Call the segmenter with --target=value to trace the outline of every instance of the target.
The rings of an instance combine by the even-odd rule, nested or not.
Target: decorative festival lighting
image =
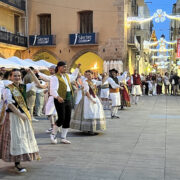
[[[175,16],[166,14],[166,16],[167,18],[180,21],[180,15],[173,15]]]
[[[169,49],[166,49],[166,44],[172,44],[170,45],[175,44],[177,43],[176,39],[175,41],[166,41],[163,36],[162,38],[161,36],[160,40],[159,40],[155,42],[144,41],[143,46],[145,47],[143,48],[152,52],[170,52],[174,50],[173,48]],[[152,49],[149,47],[156,46],[157,46],[158,45],[161,47],[158,49]]]
[[[180,15],[169,15],[164,11],[161,9],[157,9],[157,11],[153,14],[154,15],[148,18],[136,17],[128,17],[127,20],[128,23],[137,23],[141,24],[144,23],[149,22],[154,19],[155,19],[156,24],[157,23],[161,23],[165,21],[166,19],[166,18],[180,21]]]
[[[154,63],[157,65],[163,66],[164,65],[168,65],[170,63],[168,62],[161,61],[159,62]]]
[[[168,49],[164,48],[159,48],[161,49],[149,49],[149,51],[154,52],[170,52],[175,50],[172,48]]]
[[[171,57],[169,56],[160,55],[158,56],[152,56],[153,59],[166,59]]]
[[[127,20],[128,23],[139,23],[140,24],[151,21],[153,18],[153,16],[149,18],[132,17],[128,17]]]
[[[162,9],[158,9],[156,13],[154,13],[153,18],[155,18],[155,22],[157,23],[164,22],[166,19],[166,12],[163,12]]]

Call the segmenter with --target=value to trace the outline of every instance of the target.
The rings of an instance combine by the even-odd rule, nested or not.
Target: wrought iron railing
[[[1,42],[14,45],[27,47],[27,37],[20,35],[15,34],[8,32],[0,31],[0,42]]]
[[[25,0],[0,0],[0,2],[2,2],[17,8],[23,10],[24,12],[26,8],[26,4]]]

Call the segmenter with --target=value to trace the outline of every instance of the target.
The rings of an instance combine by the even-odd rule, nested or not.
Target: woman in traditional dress
[[[121,101],[121,109],[123,109],[125,107],[130,107],[131,106],[130,103],[130,98],[127,86],[125,83],[120,83],[120,84],[122,88],[120,89]]]
[[[82,98],[83,84],[81,77],[81,73],[79,73],[77,78],[76,79],[72,84],[72,85],[74,92],[74,110],[76,108]]]
[[[28,110],[26,102],[26,93],[34,87],[34,83],[30,83],[25,85],[21,83],[22,79],[21,78],[21,74],[20,70],[14,69],[13,68],[11,76],[12,84],[8,85],[5,91],[4,96],[5,101],[7,104],[7,108],[4,122],[1,122],[0,127],[0,159],[6,162],[15,162],[15,168],[19,173],[27,172],[26,168],[23,168],[20,164],[21,161],[31,161],[39,158],[39,151],[36,140],[35,138],[31,120],[32,118]],[[32,75],[37,86],[41,88],[41,85],[36,77],[33,72],[29,70]]]
[[[71,127],[72,129],[76,129],[84,132],[88,132],[92,134],[93,133],[98,131],[102,131],[106,129],[106,124],[104,112],[103,107],[99,99],[96,94],[98,84],[99,85],[101,85],[101,81],[99,81],[93,80],[93,72],[89,70],[87,72],[86,70],[87,77],[86,75],[87,78],[88,79],[83,82],[84,90],[84,95],[77,107],[75,111],[74,117],[72,121],[71,122]]]
[[[130,107],[130,98],[127,86],[126,83],[127,85],[127,80],[128,72],[125,71],[123,74],[122,72],[120,77],[119,75],[120,84],[120,88],[121,86],[120,91],[121,105],[121,109],[123,109],[125,107]]]

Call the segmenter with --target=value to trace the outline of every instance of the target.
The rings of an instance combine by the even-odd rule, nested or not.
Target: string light
[[[158,55],[160,56],[152,56],[153,59],[166,59],[170,57],[171,56]]]
[[[154,17],[153,16],[149,18],[132,17],[128,17],[127,19],[128,23],[132,23],[130,22],[135,23],[140,23],[140,24],[151,21]]]
[[[169,15],[164,11],[161,9],[159,9],[153,14],[154,15],[148,18],[134,17],[128,17],[127,20],[128,23],[138,23],[140,24],[151,21],[151,20],[155,19],[156,24],[157,23],[163,22],[167,19],[166,18],[170,19],[179,20],[180,22],[180,15]]]
[[[155,42],[144,41],[143,46],[144,44],[144,49],[149,50],[151,52],[170,52],[175,50],[172,48],[170,49],[166,49],[166,44],[173,44],[177,43],[177,40],[173,41],[167,41],[162,37],[161,36],[160,40],[159,40]],[[158,49],[152,49],[149,47],[156,46],[157,46],[158,45],[161,47]]]
[[[149,51],[154,52],[167,52],[174,51],[174,49],[173,48],[169,49],[163,48],[161,49],[149,49]]]

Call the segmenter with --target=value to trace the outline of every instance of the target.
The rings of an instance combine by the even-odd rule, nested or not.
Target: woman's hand
[[[21,114],[20,118],[25,121],[29,119],[28,118],[25,114]]]

